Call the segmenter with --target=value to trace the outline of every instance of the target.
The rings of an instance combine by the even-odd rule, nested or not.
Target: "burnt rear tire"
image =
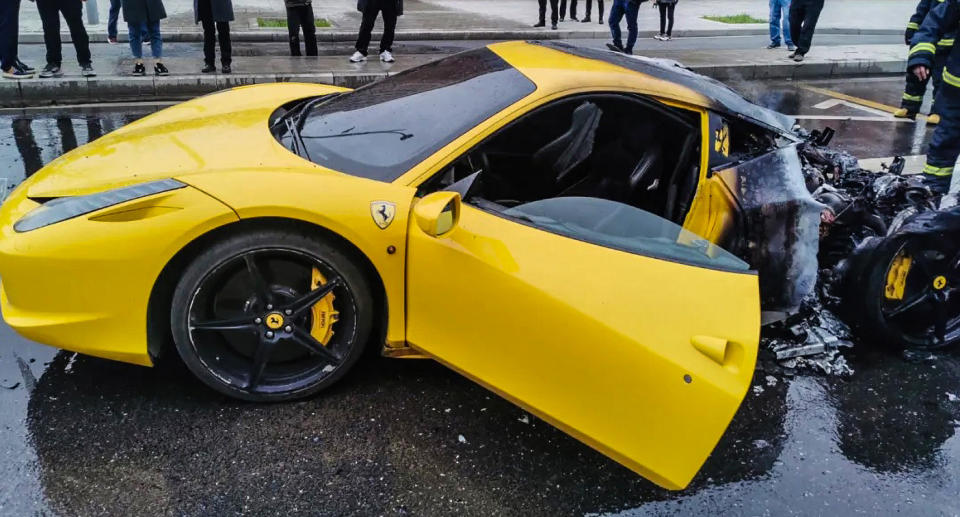
[[[316,236],[283,230],[259,229],[230,236],[215,243],[196,257],[185,269],[175,289],[172,300],[170,325],[178,353],[188,368],[199,380],[220,393],[246,401],[273,402],[300,399],[316,394],[341,379],[359,360],[371,334],[374,306],[370,284],[353,255],[339,246]]]

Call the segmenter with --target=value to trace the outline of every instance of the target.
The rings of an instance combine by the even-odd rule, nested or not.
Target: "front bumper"
[[[4,320],[22,336],[41,343],[90,355],[148,366],[152,364],[147,345],[147,306],[154,284],[167,263],[190,242],[212,229],[237,220],[236,214],[227,206],[198,190],[189,187],[139,199],[25,233],[13,231],[14,223],[39,204],[26,197],[26,188],[18,188],[0,209],[0,307]]]

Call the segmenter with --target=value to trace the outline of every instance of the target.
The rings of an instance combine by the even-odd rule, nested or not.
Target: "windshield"
[[[392,181],[463,133],[536,90],[533,83],[489,49],[485,48],[462,53],[409,70],[387,79],[308,106],[296,124],[281,124],[277,136],[284,145],[315,163],[345,173],[383,181]]]
[[[531,202],[503,210],[503,214],[539,228],[587,242],[638,254],[718,269],[740,271],[749,271],[749,265],[735,256],[703,238],[649,212],[621,203],[592,197],[560,197]]]

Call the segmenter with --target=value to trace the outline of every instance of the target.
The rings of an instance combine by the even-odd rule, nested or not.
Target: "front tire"
[[[359,359],[372,331],[374,306],[369,282],[351,255],[339,246],[314,236],[283,230],[255,230],[234,235],[217,242],[195,258],[184,271],[172,297],[171,328],[179,355],[192,373],[211,388],[234,398],[259,402],[291,400],[310,396],[337,382]]]

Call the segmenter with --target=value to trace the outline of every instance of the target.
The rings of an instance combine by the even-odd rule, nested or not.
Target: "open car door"
[[[712,244],[655,215],[624,204],[596,198],[566,197],[541,200],[509,208],[478,208],[461,202],[457,192],[436,192],[421,199],[414,208],[408,243],[407,302],[409,343],[663,487],[679,490],[687,485],[710,454],[735,413],[751,382],[759,341],[760,313],[757,277],[744,262]]]

